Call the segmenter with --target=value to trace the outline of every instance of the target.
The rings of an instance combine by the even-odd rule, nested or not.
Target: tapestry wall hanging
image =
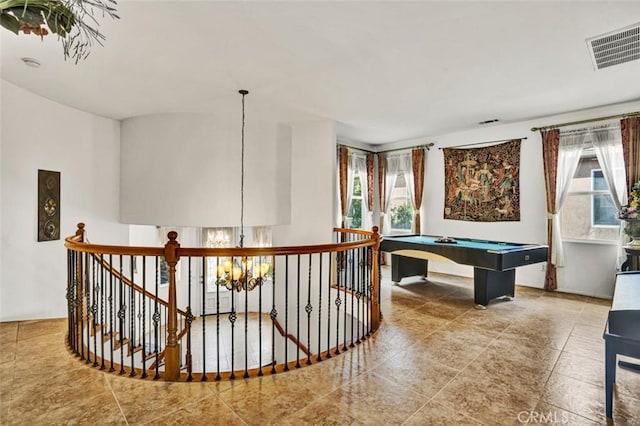
[[[478,148],[464,149],[447,148],[443,149],[445,170],[445,196],[444,219],[485,222],[506,221],[520,221],[519,171],[521,139],[515,139],[505,143]]]
[[[60,172],[42,170],[38,170],[38,241],[60,240]]]

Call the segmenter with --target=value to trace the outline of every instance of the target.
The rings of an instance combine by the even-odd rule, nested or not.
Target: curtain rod
[[[386,153],[390,152],[408,150],[410,149],[425,148],[429,151],[430,147],[434,146],[434,142],[423,145],[421,145],[410,147],[393,149],[389,150],[379,151],[373,151],[358,147],[355,147],[344,144],[339,144],[337,145],[341,146],[355,150],[374,154],[381,153]]]
[[[439,149],[452,148],[466,147],[467,146],[482,145],[490,143],[494,143],[508,141],[514,140],[518,138],[509,138],[511,139],[506,139],[489,141],[481,142],[466,144],[452,146],[444,147],[439,147]],[[527,139],[527,137],[522,137],[518,139]]]
[[[636,116],[640,116],[640,111],[633,112],[602,117],[582,120],[551,125],[531,128],[532,132],[568,126],[599,121],[603,121],[618,118],[624,118]]]

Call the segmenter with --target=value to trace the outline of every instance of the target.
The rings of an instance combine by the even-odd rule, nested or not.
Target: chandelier
[[[271,267],[270,263],[262,262],[257,264],[250,258],[246,256],[238,258],[233,257],[225,260],[217,266],[217,285],[226,287],[228,290],[243,291],[250,291],[257,287],[262,285]],[[244,160],[245,142],[244,138],[245,118],[245,97],[249,92],[246,90],[238,90],[242,97],[242,119],[241,142],[241,174],[240,197],[240,224],[239,247],[244,248]]]
[[[245,256],[240,259],[226,260],[217,266],[217,284],[225,287],[229,290],[242,291],[250,291],[263,284],[266,277],[270,270],[271,265],[266,262],[259,263],[258,265],[254,264],[253,260]]]

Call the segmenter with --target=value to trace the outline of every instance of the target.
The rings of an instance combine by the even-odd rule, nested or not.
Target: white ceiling
[[[248,89],[247,108],[254,117],[285,122],[322,118],[337,120],[340,139],[376,144],[426,137],[477,127],[479,121],[497,118],[504,123],[640,99],[640,60],[594,72],[585,39],[640,22],[640,1],[552,1],[344,2],[338,1],[308,2],[118,1],[119,20],[99,19],[101,31],[107,36],[103,47],[95,45],[89,58],[76,64],[63,58],[61,45],[53,35],[41,39],[0,29],[1,78],[47,98],[92,113],[116,119],[165,112],[238,112],[239,105],[238,89]],[[39,69],[27,68],[19,58],[34,57],[43,63]]]

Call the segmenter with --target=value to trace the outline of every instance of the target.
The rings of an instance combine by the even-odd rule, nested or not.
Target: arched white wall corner
[[[335,211],[335,165],[336,145],[335,122],[326,120],[298,123],[291,126],[290,175],[290,202],[291,220],[289,225],[273,227],[273,246],[308,244],[321,244],[331,242]]]
[[[86,222],[87,236],[93,241],[108,244],[128,244],[128,227],[118,222],[119,198],[120,126],[119,122],[90,114],[56,103],[2,80],[1,85],[2,124],[0,130],[2,141],[0,171],[1,198],[0,203],[2,225],[0,283],[0,321],[63,317],[67,315],[66,294],[67,270],[65,259],[64,237],[75,233],[78,222]],[[37,169],[61,171],[61,240],[37,242]]]
[[[153,224],[183,226],[239,226],[240,211],[241,121],[208,114],[161,114],[127,119],[122,122],[121,139],[121,222],[134,224]],[[282,201],[285,197],[284,192],[289,186],[286,175],[280,171],[288,166],[288,133],[282,126],[253,119],[245,123],[245,144],[244,221],[247,226],[289,223],[289,213]]]

